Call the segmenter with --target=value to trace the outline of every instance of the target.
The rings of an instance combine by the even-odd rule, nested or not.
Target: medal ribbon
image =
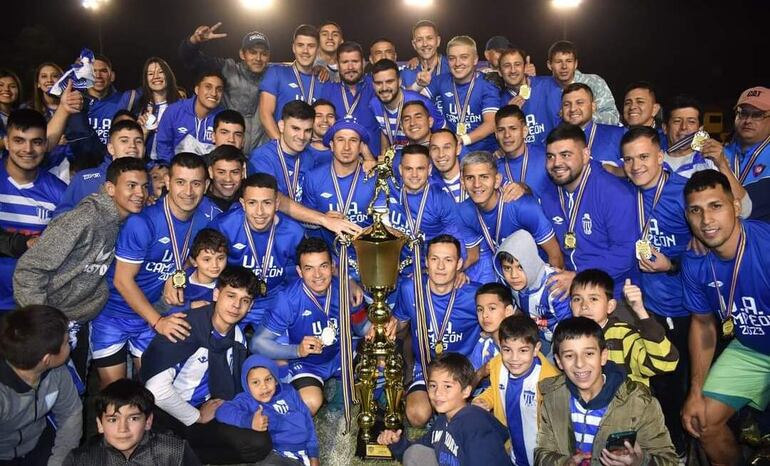
[[[418,210],[416,220],[412,216],[409,206],[408,199],[406,192],[406,188],[403,188],[401,192],[401,202],[404,207],[406,219],[413,236],[418,236],[427,201],[429,190],[429,186],[427,183],[423,190],[423,191]]]
[[[269,257],[271,256],[274,242],[276,227],[276,222],[274,218],[270,230],[265,253],[261,261],[259,272],[259,277],[267,283],[267,273],[269,261]],[[244,223],[243,225],[247,240],[252,251],[256,263],[260,262],[258,258],[259,256],[258,250],[256,249],[251,230],[246,219],[244,219]]]
[[[770,142],[770,136],[768,136],[752,153],[742,171],[740,168],[740,161],[738,156],[736,153],[734,160],[734,168],[733,170],[740,183],[743,183],[748,176],[754,163],[763,150]]]
[[[650,211],[650,218],[645,219],[644,195],[641,188],[637,190],[637,208],[638,222],[641,234],[641,239],[646,242],[649,229],[650,223],[654,210],[662,195],[664,187],[667,181],[669,176],[667,172],[663,171],[659,178]]]
[[[454,98],[458,116],[457,124],[464,123],[466,113],[469,108],[469,104],[471,95],[475,84],[476,73],[474,69],[472,80],[471,79],[465,99],[462,107],[460,107],[460,101],[456,83],[453,79],[452,82]]]
[[[343,102],[345,109],[345,118],[348,118],[352,116],[363,94],[360,90],[357,93],[352,105],[349,105],[347,95],[346,86],[341,83],[340,86],[342,97]]]
[[[399,130],[401,123],[401,116],[404,103],[404,99],[403,94],[398,107],[396,118],[396,126],[395,131],[392,130],[390,122],[389,113],[386,107],[383,104],[383,118],[385,129],[386,136],[388,140],[391,147],[395,145],[396,138],[398,137]]]
[[[574,227],[576,222],[579,209],[591,170],[591,166],[589,163],[585,168],[581,178],[575,201],[574,201],[572,210],[568,211],[565,205],[564,190],[560,185],[558,188],[560,207],[565,216],[569,218],[568,233],[574,233]]]
[[[306,97],[305,89],[302,81],[300,72],[295,61],[292,65],[292,69],[297,83],[300,89],[302,96],[302,100],[309,104],[313,104],[313,100],[315,85],[315,75],[311,75],[311,81],[310,86],[309,93]]]
[[[524,151],[522,164],[520,172],[520,178],[518,182],[525,183],[525,179],[527,170],[528,162],[528,148],[525,143],[525,149]],[[509,182],[516,182],[512,174],[508,158],[503,153],[502,157],[504,157],[504,166]]]
[[[591,122],[591,127],[588,141],[587,146],[589,150],[591,150],[595,137],[597,125],[595,122]]]
[[[183,271],[183,262],[184,264],[183,255],[186,260],[189,244],[191,237],[193,222],[192,218],[190,221],[190,225],[186,234],[183,246],[182,248],[183,254],[179,252],[175,229],[172,216],[168,202],[168,195],[164,199],[164,212],[171,242],[172,251],[174,258],[176,270],[174,271]]]
[[[341,244],[339,255],[339,264],[338,273],[340,284],[338,301],[339,317],[341,376],[343,388],[343,398],[345,425],[345,434],[350,430],[352,415],[351,410],[352,404],[357,403],[357,395],[354,389],[354,368],[350,311],[349,267],[348,246]]]
[[[346,216],[354,194],[361,170],[362,164],[359,162],[353,175],[353,178],[346,198],[342,207],[341,213]],[[330,165],[331,169],[331,178],[339,206],[339,203],[343,201],[343,199],[340,188],[336,173],[334,167],[333,163]]]
[[[668,148],[668,153],[676,152],[686,147],[690,147],[691,144],[697,132],[702,130],[702,127],[697,131],[690,134],[684,137],[679,141]]]
[[[746,247],[746,235],[745,230],[741,224],[741,232],[732,273],[732,277],[729,295],[727,304],[724,300],[719,288],[714,266],[709,255],[709,262],[711,269],[713,279],[719,302],[720,310],[720,316],[723,322],[731,318],[733,304],[739,273]]]
[[[332,288],[331,283],[326,291],[325,302],[324,306],[321,306],[318,300],[313,292],[303,283],[303,290],[306,295],[317,307],[320,310],[324,313],[327,319],[327,327],[330,323],[329,318],[331,298]]]
[[[288,171],[288,167],[285,160],[285,156],[282,149],[280,139],[276,141],[278,156],[285,182],[287,186],[288,196],[291,199],[295,199],[295,193],[297,192],[300,168],[300,154],[296,154],[296,159],[294,165],[293,179],[291,179]]]
[[[435,311],[432,300],[432,295],[429,284],[426,285],[427,291],[427,298],[428,310],[430,315],[432,328],[434,329],[434,333],[436,337],[436,345],[442,343],[444,334],[448,325],[455,301],[457,288],[453,288],[440,329],[439,328]]]
[[[503,210],[505,203],[503,199],[502,191],[498,191],[497,217],[495,223],[495,237],[492,238],[478,206],[476,208],[477,216],[482,232],[491,252],[495,252],[497,250],[502,222]]]

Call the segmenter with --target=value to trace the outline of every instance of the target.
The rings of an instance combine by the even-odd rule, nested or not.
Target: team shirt
[[[389,134],[394,135],[393,145],[394,149],[401,149],[409,143],[401,125],[401,110],[402,106],[394,110],[389,109],[375,96],[369,102],[369,106],[377,121],[382,133],[387,136]],[[445,127],[445,122],[443,114],[436,107],[430,99],[416,92],[402,89],[403,99],[403,103],[420,100],[425,105],[434,121],[430,131],[435,131]]]
[[[321,149],[315,148],[312,144],[308,144],[305,151],[309,154],[313,161],[313,165],[312,168],[314,168],[331,162],[333,158],[333,151],[329,148]]]
[[[280,147],[279,140],[275,139],[253,150],[248,159],[248,175],[260,172],[269,174],[276,178],[279,192],[296,201],[301,199],[301,189],[304,179],[315,164],[310,152],[306,149],[297,154],[291,154]]]
[[[550,131],[557,126],[560,118],[558,111],[554,112],[554,108],[559,109],[561,105],[561,96],[562,90],[554,80],[544,76],[533,76],[528,78],[531,93],[521,109],[525,116],[525,122],[529,130],[528,134],[525,140],[526,144],[536,144],[545,145],[545,140]],[[518,94],[515,90],[506,87],[500,93],[499,108],[508,105]]]
[[[219,215],[223,213],[223,209],[213,200],[208,195],[204,195],[197,209],[201,213],[205,216],[206,220],[210,222],[217,218]]]
[[[744,149],[738,141],[734,140],[724,147],[724,152],[738,180],[744,187],[752,201],[752,209],[751,218],[770,221],[770,198],[768,194],[770,183],[770,171],[768,167],[770,163],[770,136],[764,140]]]
[[[745,250],[737,277],[737,283],[733,284],[733,272],[736,259],[722,260],[712,250],[702,257],[690,252],[686,253],[682,266],[682,278],[684,285],[684,306],[691,312],[698,314],[715,313],[718,320],[727,313],[721,311],[720,298],[725,304],[725,312],[730,307],[735,329],[735,337],[744,345],[764,355],[770,355],[770,319],[767,314],[770,307],[770,271],[770,257],[766,250],[770,240],[770,225],[762,221],[747,220],[741,222],[746,238]],[[730,289],[735,286],[734,299],[730,302]]]
[[[106,181],[106,175],[107,169],[112,161],[112,157],[106,157],[104,161],[97,167],[79,171],[72,178],[54,212],[53,216],[56,217],[75,208],[82,199],[91,194],[98,192],[103,183]]]
[[[499,387],[504,404],[506,422],[511,440],[511,450],[510,454],[512,462],[515,466],[534,466],[534,452],[536,444],[537,429],[532,427],[538,424],[537,386],[539,382],[542,365],[539,357],[535,356],[529,370],[525,373],[517,377],[510,375],[504,365],[501,364],[501,375],[506,374],[505,378],[501,377]],[[502,383],[505,379],[508,383]]]
[[[551,276],[558,272],[550,266],[545,264],[545,272],[541,281],[536,287],[523,289],[519,291],[511,290],[517,305],[525,315],[529,315],[538,326],[540,339],[542,343],[542,351],[545,355],[550,353],[550,345],[552,340],[553,332],[560,321],[572,317],[568,295],[558,299],[552,292],[551,286],[546,283]]]
[[[657,186],[641,191],[644,202],[644,221],[649,223],[647,238],[650,244],[671,260],[680,260],[687,248],[691,239],[691,233],[685,216],[684,189],[687,179],[677,175],[670,175],[665,183],[658,201],[653,209]],[[683,305],[683,292],[680,274],[656,273],[641,272],[641,288],[644,293],[644,302],[647,309],[665,317],[687,317],[689,312]],[[642,231],[637,222],[637,236],[641,237]],[[637,204],[637,217],[639,214],[639,209]]]
[[[369,134],[369,148],[373,154],[380,154],[380,126],[369,104],[372,99],[376,97],[371,77],[367,74],[354,86],[356,90],[355,96],[346,84],[340,82],[328,85],[324,88],[323,97],[334,105],[337,121],[352,117],[360,124],[366,128]]]
[[[467,83],[457,84],[451,74],[444,74],[436,77],[425,90],[427,95],[433,101],[440,112],[444,115],[448,128],[457,134],[457,126],[462,116],[462,120],[467,126],[467,132],[470,133],[483,123],[483,113],[495,113],[499,108],[499,89],[485,79],[481,73],[476,72],[474,79]],[[481,150],[495,151],[497,144],[493,133],[483,139],[475,142],[464,148],[466,152]],[[466,98],[470,88],[470,98]],[[462,107],[458,109],[458,102]]]
[[[607,406],[595,409],[585,408],[578,399],[570,394],[570,416],[575,437],[576,449],[580,452],[592,454],[594,439],[600,428],[601,422],[609,407]]]
[[[535,195],[539,197],[542,192],[554,189],[554,185],[548,176],[545,168],[546,164],[546,154],[544,146],[526,144],[525,152],[523,155],[513,158],[506,156],[500,156],[497,160],[497,170],[502,176],[503,184],[514,182],[526,183],[531,189]]]
[[[694,151],[685,156],[673,157],[666,152],[664,155],[664,159],[669,171],[685,178],[688,179],[696,172],[708,169],[718,170],[713,161],[707,158],[699,151]]]
[[[309,104],[313,103],[325,93],[325,88],[332,83],[321,83],[315,75],[303,73],[291,64],[269,66],[259,86],[262,92],[266,92],[276,97],[276,106],[272,117],[277,123],[281,118],[283,107],[288,103],[297,100],[302,100]]]
[[[480,244],[480,254],[478,262],[472,265],[467,271],[468,275],[472,280],[484,283],[497,281],[493,265],[495,252],[500,243],[511,234],[521,229],[528,231],[533,237],[537,244],[543,244],[554,236],[554,229],[535,198],[531,195],[525,195],[514,201],[504,203],[500,192],[498,201],[493,208],[488,211],[483,211],[469,198],[459,205],[460,220],[472,236],[477,239],[474,245]]]
[[[574,207],[579,190],[570,193],[560,187],[541,196],[541,203],[546,216],[551,220],[565,258],[566,266],[569,270],[580,271],[591,268],[597,268],[605,271],[612,276],[615,282],[615,299],[621,298],[623,285],[626,278],[630,278],[631,272],[635,267],[635,242],[638,238],[634,207],[636,199],[631,187],[628,183],[606,172],[597,161],[593,161],[583,170],[591,170],[586,182],[584,195],[576,213],[576,219],[573,232],[576,236],[576,249],[567,249],[564,244],[565,235],[568,231],[570,220],[569,215]],[[561,206],[559,193],[563,193],[564,203],[564,210]]]
[[[466,199],[467,195],[464,189],[459,172],[453,179],[449,180],[444,179],[440,172],[434,169],[430,176],[430,182],[435,185],[440,186],[442,190],[448,194],[454,199],[455,203],[461,203]]]
[[[404,66],[400,71],[400,76],[403,87],[407,88],[416,82],[417,75],[422,69],[421,65],[413,69]],[[437,66],[432,70],[431,75],[432,80],[438,76],[444,74],[450,74],[451,72],[449,63],[447,59],[444,55],[439,54]]]
[[[286,285],[297,277],[296,266],[296,249],[304,236],[304,229],[302,225],[281,213],[277,213],[274,220],[275,230],[270,253],[266,262],[265,258],[272,227],[260,232],[253,230],[249,225],[250,239],[246,231],[245,211],[241,208],[234,208],[216,219],[208,226],[221,232],[228,239],[229,249],[227,261],[229,265],[246,267],[266,280],[268,292],[266,297],[255,297],[250,311],[242,321],[242,325],[251,324],[260,324],[266,311],[275,307],[277,297]],[[256,258],[252,245],[257,249]]]
[[[31,183],[20,185],[11,178],[6,169],[7,160],[0,160],[0,226],[3,230],[22,233],[29,236],[38,236],[50,221],[53,213],[66,188],[65,184],[53,175],[44,171],[39,171],[36,179]],[[12,279],[17,259],[10,257],[0,257],[0,310],[8,310],[15,309],[16,305],[13,299],[13,290]]]
[[[202,118],[198,117],[195,111],[195,103],[198,96],[193,97],[175,102],[167,107],[163,118],[158,125],[155,142],[157,160],[168,165],[176,153],[183,152],[191,152],[203,155],[213,150],[214,119],[223,108],[219,107],[211,111]]]
[[[82,92],[84,99],[84,112],[87,113],[89,125],[95,132],[102,144],[106,145],[109,141],[109,132],[111,127],[113,116],[121,109],[131,110],[131,106],[141,97],[141,90],[117,91],[112,87],[108,95],[100,99],[92,96],[86,92]]]
[[[624,128],[616,126],[602,124],[591,121],[583,129],[586,136],[586,141],[591,154],[592,159],[615,166],[621,166],[621,147],[620,142],[625,132]]]

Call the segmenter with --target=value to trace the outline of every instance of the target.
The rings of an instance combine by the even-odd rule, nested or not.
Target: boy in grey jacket
[[[77,447],[82,433],[82,405],[71,377],[64,365],[70,353],[67,335],[68,319],[62,312],[50,306],[33,305],[7,313],[0,322],[0,464],[37,465],[59,466],[71,449]]]

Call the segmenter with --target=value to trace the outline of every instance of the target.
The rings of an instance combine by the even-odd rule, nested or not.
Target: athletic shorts
[[[725,349],[711,368],[703,388],[704,395],[730,406],[737,411],[747,405],[764,412],[770,400],[770,356],[760,353],[741,344],[738,340],[734,339]]]
[[[305,362],[301,360],[294,361],[289,364],[288,375],[288,382],[291,383],[303,378],[310,378],[316,380],[322,388],[325,381],[333,377],[340,378],[341,376],[340,358],[335,358],[328,362],[321,364],[314,364]],[[309,385],[317,385],[313,383]]]
[[[156,333],[143,318],[135,317],[131,318],[107,316],[101,313],[91,323],[90,337],[92,357],[98,367],[100,359],[105,359],[120,352],[124,352],[126,344],[128,344],[128,350],[132,356],[139,358],[149,345]]]

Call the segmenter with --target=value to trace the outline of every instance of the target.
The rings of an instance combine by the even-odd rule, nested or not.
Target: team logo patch
[[[719,281],[713,282],[715,281],[712,281],[708,283],[708,286],[714,288],[720,288],[724,285],[723,282]]]
[[[280,400],[274,404],[273,405],[274,410],[278,413],[280,414],[284,414],[288,413],[289,408],[288,405],[285,400]]]
[[[526,406],[531,407],[535,405],[535,403],[536,395],[534,391],[528,390],[524,390],[522,394],[523,398],[523,400]]]
[[[295,89],[299,87],[298,86],[296,83],[289,83],[288,86]]]
[[[167,237],[163,237],[159,239],[158,238],[158,242],[162,244],[168,244],[170,241],[171,240]]]
[[[187,134],[188,130],[186,127],[180,127],[176,129],[178,130],[177,131],[182,134]]]
[[[552,220],[555,225],[561,225],[564,223],[564,219],[562,217],[558,216],[554,217],[553,216]]]
[[[234,248],[238,250],[243,250],[246,246],[246,245],[241,243],[237,243],[233,245]]]
[[[592,233],[592,221],[589,214],[585,212],[582,218],[583,231],[585,235],[591,235]]]
[[[753,175],[756,177],[760,176],[762,174],[766,167],[766,165],[762,164],[758,164],[756,165],[755,165],[752,171],[753,171]]]
[[[331,193],[323,192],[319,196],[325,199],[330,199],[333,195]]]

